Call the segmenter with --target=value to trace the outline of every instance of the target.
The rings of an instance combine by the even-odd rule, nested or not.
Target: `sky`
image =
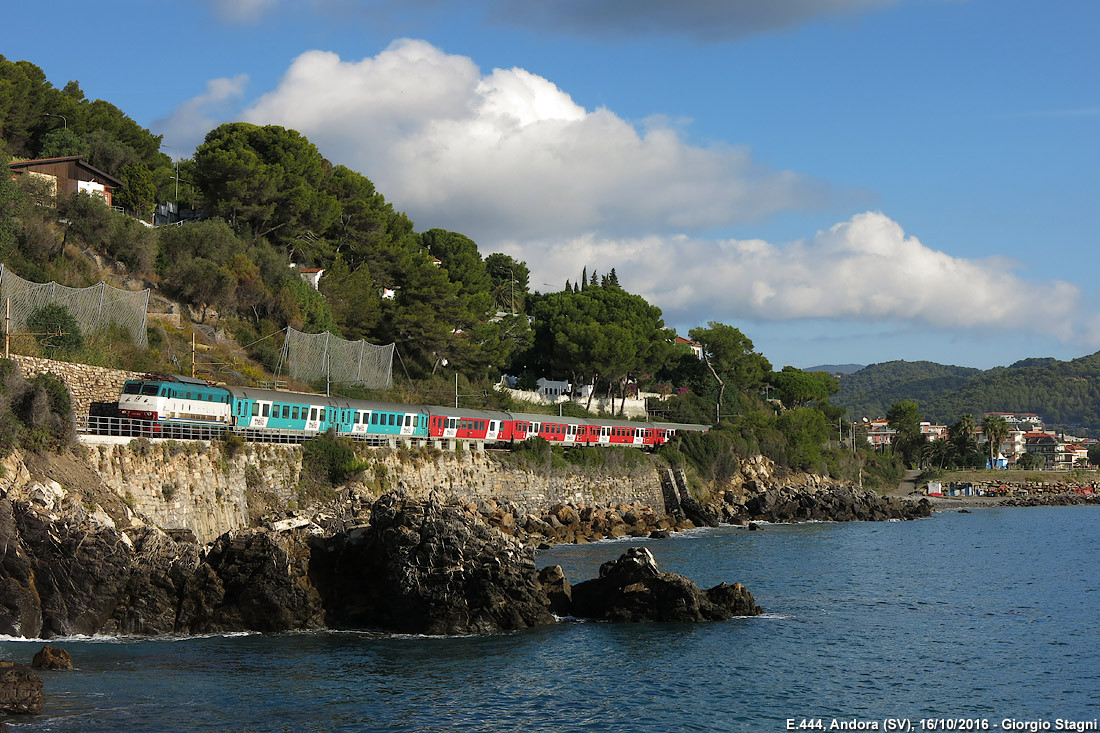
[[[1042,356],[1070,359],[1100,350],[1100,42],[1100,4],[1092,0],[678,0],[187,0],[115,0],[108,5],[58,0],[9,6],[0,54],[39,65],[56,88],[76,79],[88,99],[106,99],[162,138],[166,155],[188,157],[211,129],[230,121],[282,125],[304,134],[328,160],[363,173],[421,231],[443,227],[476,240],[483,255],[501,251],[528,263],[532,290],[553,291],[586,272],[615,270],[621,285],[662,308],[666,324],[682,334],[713,321],[739,327],[775,367],[922,360],[984,368]],[[46,27],[77,36],[69,43],[49,43]]]

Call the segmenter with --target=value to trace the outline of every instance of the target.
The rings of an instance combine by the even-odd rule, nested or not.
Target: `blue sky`
[[[1034,356],[1077,357],[1100,349],[1097,291],[1100,97],[1100,4],[1086,0],[786,0],[782,2],[681,0],[466,0],[116,0],[107,7],[59,0],[11,7],[1,54],[38,64],[56,87],[76,78],[87,97],[106,99],[164,138],[166,153],[187,156],[214,126],[234,119],[297,128],[330,160],[361,171],[422,230],[441,226],[475,238],[483,254],[503,251],[529,263],[533,289],[556,289],[582,271],[615,269],[622,285],[651,299],[681,333],[714,320],[740,327],[776,366],[924,359],[985,368]],[[68,28],[82,42],[50,43],[42,30]]]

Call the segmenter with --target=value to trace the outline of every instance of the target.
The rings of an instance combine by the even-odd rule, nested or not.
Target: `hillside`
[[[1029,412],[1039,414],[1049,426],[1078,430],[1100,431],[1100,352],[1069,361],[1046,358],[1025,359],[1010,366],[983,370],[924,362],[897,361],[871,365],[840,380],[840,391],[833,401],[849,410],[849,415],[874,417],[883,415],[891,404],[900,400],[914,400],[919,404],[922,417],[939,423],[950,423],[966,412],[978,416],[990,411]]]
[[[805,368],[804,371],[811,372],[822,371],[832,375],[841,374],[845,375],[854,373],[865,368],[866,365],[858,364],[824,364]]]

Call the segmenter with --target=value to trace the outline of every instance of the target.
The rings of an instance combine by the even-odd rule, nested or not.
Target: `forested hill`
[[[967,413],[980,417],[983,413],[994,411],[1037,413],[1051,426],[1100,431],[1100,352],[1069,361],[1046,358],[1025,359],[1010,366],[983,370],[924,362],[897,361],[871,365],[840,380],[840,390],[835,402],[849,409],[849,415],[857,418],[882,416],[893,402],[908,399],[918,402],[922,418],[941,423],[950,423]]]

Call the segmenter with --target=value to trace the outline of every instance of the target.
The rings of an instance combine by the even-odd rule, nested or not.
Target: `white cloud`
[[[400,40],[375,57],[346,62],[333,53],[313,51],[297,57],[276,89],[264,95],[246,111],[245,118],[259,124],[278,124],[298,130],[318,146],[327,157],[364,173],[422,228],[440,226],[464,232],[478,241],[511,238],[555,237],[592,231],[627,235],[653,231],[695,231],[761,219],[777,212],[816,207],[830,197],[826,186],[797,173],[771,170],[754,161],[747,149],[723,144],[703,147],[687,143],[678,130],[657,119],[642,130],[606,109],[586,110],[550,81],[520,68],[497,69],[484,76],[469,57],[447,54],[424,41]]]
[[[771,170],[754,161],[747,149],[725,145],[691,145],[677,128],[660,119],[638,127],[606,109],[587,110],[547,79],[515,67],[483,74],[469,57],[448,54],[424,41],[400,40],[376,56],[349,62],[330,52],[312,51],[297,57],[277,86],[249,106],[242,117],[257,124],[278,124],[298,130],[318,146],[326,157],[367,174],[397,208],[408,212],[420,231],[439,226],[472,236],[484,252],[502,251],[529,262],[535,289],[559,288],[566,279],[576,280],[583,266],[604,274],[614,266],[624,286],[663,308],[668,322],[701,324],[710,321],[883,323],[908,328],[980,333],[1030,333],[1100,348],[1095,303],[1069,282],[1028,282],[1009,261],[961,259],[923,244],[882,213],[862,213],[804,240],[779,245],[760,240],[706,239],[700,233],[777,213],[814,207],[831,197],[826,186],[796,173]],[[239,96],[244,79],[213,82],[207,93],[178,109],[172,120],[197,125],[210,106]]]
[[[221,123],[243,94],[249,80],[247,75],[242,74],[231,78],[210,79],[203,93],[179,105],[168,117],[155,120],[149,125],[153,131],[163,136],[164,142],[177,148],[181,156],[187,157],[194,148],[204,140],[206,134]]]
[[[900,225],[879,212],[861,213],[808,239],[782,245],[756,240],[714,240],[655,236],[632,239],[611,239],[592,235],[554,242],[511,242],[508,253],[538,263],[531,280],[559,287],[567,278],[575,281],[583,265],[602,274],[614,267],[622,285],[661,306],[668,322],[704,323],[711,320],[735,323],[742,319],[776,322],[806,319],[904,323],[930,328],[1033,333],[1094,347],[1100,346],[1095,302],[1087,304],[1079,287],[1063,281],[1033,283],[1016,275],[1010,263],[996,259],[966,260],[938,251],[905,234]]]

